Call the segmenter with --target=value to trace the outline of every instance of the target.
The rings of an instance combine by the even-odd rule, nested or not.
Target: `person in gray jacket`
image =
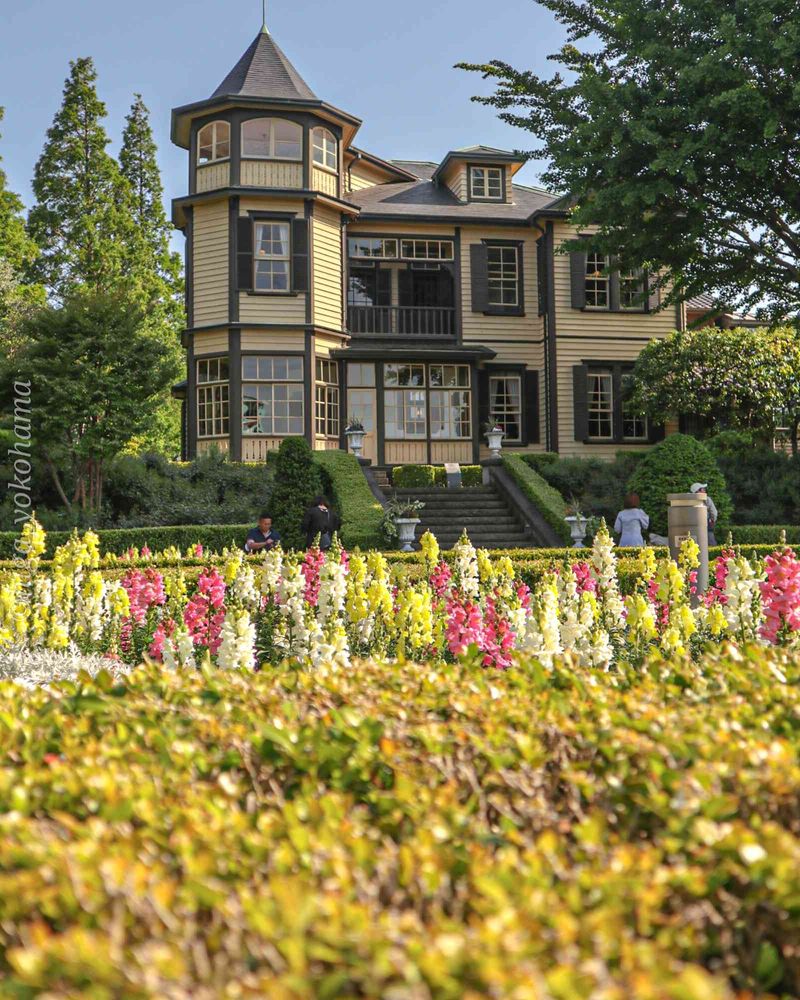
[[[618,544],[622,547],[641,547],[645,545],[644,532],[649,528],[650,518],[640,507],[640,497],[634,493],[630,493],[625,497],[624,508],[617,516],[614,528],[615,532],[620,536]]]
[[[705,494],[704,500],[708,513],[708,546],[712,547],[717,545],[715,534],[715,529],[718,518],[718,511],[712,499],[707,494],[707,484],[699,483],[694,483],[690,488],[691,494]]]

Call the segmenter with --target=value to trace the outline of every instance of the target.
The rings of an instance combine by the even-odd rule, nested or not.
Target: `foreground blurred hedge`
[[[702,665],[656,661],[638,673],[588,674],[565,664],[548,673],[531,662],[501,674],[466,665],[438,669],[365,663],[337,673],[275,669],[259,675],[178,674],[147,668],[123,683],[106,678],[32,692],[0,685],[0,973],[4,996],[351,998],[547,998],[551,1000],[732,1000],[732,996],[797,995],[800,988],[800,764],[800,674],[787,655],[763,651],[712,656]]]

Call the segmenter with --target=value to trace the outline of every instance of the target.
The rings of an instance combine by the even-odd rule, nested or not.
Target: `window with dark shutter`
[[[253,289],[253,229],[252,220],[248,217],[239,217],[237,221],[237,287],[241,290],[248,291]]]
[[[293,291],[298,292],[307,292],[310,286],[309,265],[309,229],[308,220],[301,218],[295,218],[292,223],[292,263]]]
[[[588,436],[588,369],[586,365],[573,366],[573,394],[574,416],[574,440],[583,442]]]
[[[489,306],[488,295],[488,247],[484,244],[474,244],[470,246],[471,269],[471,295],[473,312],[486,312]]]
[[[571,300],[571,306],[575,309],[585,309],[586,303],[587,255],[585,251],[573,251],[570,256]]]

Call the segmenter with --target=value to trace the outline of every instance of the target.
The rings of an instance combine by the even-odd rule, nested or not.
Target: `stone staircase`
[[[417,542],[427,529],[435,534],[442,549],[451,549],[465,529],[472,543],[479,548],[496,549],[531,548],[534,544],[504,497],[493,485],[479,487],[455,489],[440,488],[385,490],[387,497],[409,498],[421,501],[426,505],[419,513],[421,522],[416,531]]]

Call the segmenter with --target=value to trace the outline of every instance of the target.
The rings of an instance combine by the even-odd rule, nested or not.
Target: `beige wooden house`
[[[512,153],[481,146],[448,151],[440,163],[385,160],[356,146],[359,119],[317,97],[264,28],[210,98],[172,111],[172,139],[189,154],[188,194],[173,201],[174,222],[186,235],[187,379],[175,390],[184,400],[184,454],[189,459],[215,446],[235,460],[260,461],[288,435],[305,435],[315,449],[343,448],[347,419],[357,416],[367,429],[366,454],[376,465],[475,461],[485,454],[483,433],[488,422],[504,428],[506,449],[608,456],[621,447],[643,447],[660,433],[629,408],[625,378],[643,345],[683,324],[681,311],[659,310],[657,294],[648,294],[646,274],[610,274],[607,260],[596,254],[559,252],[574,234],[564,202],[547,191],[513,182],[524,161]]]

